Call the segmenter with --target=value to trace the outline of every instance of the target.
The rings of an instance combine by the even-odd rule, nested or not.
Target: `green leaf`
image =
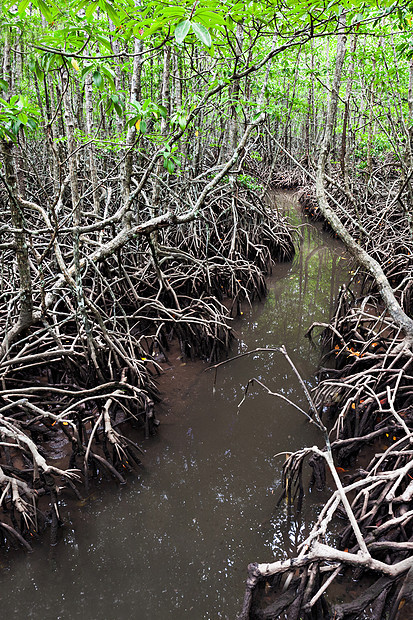
[[[89,73],[89,72],[93,70],[93,65],[91,64],[84,66],[81,71],[81,78],[85,78],[83,77]]]
[[[63,59],[61,55],[59,54],[54,54],[52,55],[51,64],[53,66],[58,67],[62,66],[63,62]]]
[[[28,120],[28,116],[24,112],[20,112],[18,116],[18,118],[21,122],[22,124],[26,125]]]
[[[169,7],[167,8],[161,8],[161,12],[163,16],[167,16],[171,17],[180,16],[184,15],[185,11],[185,9],[181,7]]]
[[[154,22],[152,26],[148,28],[145,28],[143,33],[142,38],[147,38],[162,28],[162,22]]]
[[[49,23],[53,20],[53,16],[50,9],[44,1],[45,0],[37,0],[38,7],[41,12],[44,16]]]
[[[7,92],[8,90],[8,84],[6,80],[2,79],[0,79],[0,87],[3,91]]]
[[[111,45],[110,40],[105,37],[101,35],[96,34],[95,36],[96,40],[100,43],[111,53],[113,53],[113,51]]]
[[[39,80],[43,80],[44,76],[44,73],[37,60],[34,67],[34,70],[36,75]]]
[[[22,124],[20,120],[18,119],[12,123],[12,132],[16,135],[17,135]]]
[[[167,117],[167,108],[162,105],[158,105],[158,110],[157,110],[162,117],[165,118]]]
[[[209,48],[210,47],[212,42],[210,34],[206,28],[201,24],[196,22],[192,22],[191,24],[193,32],[199,40]]]
[[[120,22],[119,16],[118,15],[114,8],[109,2],[105,2],[105,9],[108,16],[115,25],[115,26],[119,26]]]
[[[178,44],[182,44],[190,29],[191,24],[189,20],[188,19],[183,21],[182,21],[176,26],[174,34],[176,41]]]
[[[87,21],[90,22],[91,20],[91,18],[96,9],[98,5],[98,1],[97,0],[94,2],[92,2],[88,4],[85,10],[85,13]]]
[[[21,0],[21,1],[18,6],[18,13],[20,17],[22,17],[30,1],[31,0]]]
[[[222,16],[207,9],[200,9],[195,11],[194,17],[203,20],[208,20],[211,26],[214,25],[227,25],[227,22]]]
[[[116,88],[115,83],[112,77],[110,76],[106,76],[107,80],[111,90],[114,92],[116,91]]]
[[[43,68],[45,73],[47,73],[53,60],[54,54],[48,53],[46,53],[42,58],[41,60]]]
[[[5,127],[3,127],[0,131],[4,132],[13,142],[16,142],[16,137],[14,133],[7,128]]]
[[[92,75],[95,86],[100,89],[101,88],[103,84],[103,80],[102,76],[99,71],[94,71],[93,76]]]
[[[112,79],[115,79],[116,77],[116,73],[112,70],[110,66],[106,65],[102,65],[100,70],[106,75],[112,77]]]
[[[169,159],[168,160],[164,160],[164,165],[167,170],[169,173],[173,173],[175,167],[173,162]]]
[[[116,77],[114,73],[110,68],[105,66],[101,66],[100,71],[105,75],[107,79],[111,89],[114,91],[116,90],[114,79],[114,77]]]

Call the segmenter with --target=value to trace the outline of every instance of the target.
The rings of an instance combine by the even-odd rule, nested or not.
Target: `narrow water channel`
[[[283,457],[276,454],[321,442],[317,432],[289,405],[252,388],[244,404],[238,409],[246,381],[253,376],[297,402],[305,405],[298,383],[283,358],[275,355],[255,355],[225,366],[219,371],[216,394],[212,393],[212,375],[201,362],[181,366],[178,361],[162,382],[167,395],[162,408],[160,434],[146,444],[145,468],[137,479],[120,488],[106,484],[84,507],[66,506],[68,517],[61,544],[51,550],[46,540],[30,555],[12,552],[0,568],[0,606],[3,618],[46,620],[79,618],[90,620],[234,619],[242,600],[247,563],[254,561],[270,561],[294,552],[298,539],[315,517],[324,498],[316,494],[307,494],[299,521],[289,516],[284,505],[276,510]],[[232,353],[284,344],[310,387],[319,357],[303,336],[312,321],[328,320],[339,285],[348,279],[348,258],[342,245],[302,219],[288,194],[277,196],[278,205],[289,210],[295,223],[301,225],[303,240],[293,263],[276,265],[265,301],[247,310],[236,326],[239,339]]]

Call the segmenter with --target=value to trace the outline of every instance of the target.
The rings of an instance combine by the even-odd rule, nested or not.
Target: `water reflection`
[[[117,490],[112,483],[83,508],[69,507],[69,520],[64,533],[64,541],[57,549],[49,550],[46,540],[31,556],[13,554],[1,571],[1,606],[4,617],[41,620],[83,618],[90,620],[135,619],[144,620],[233,618],[241,601],[246,567],[250,561],[266,561],[292,554],[325,499],[316,492],[305,499],[302,514],[297,516],[284,504],[276,508],[280,487],[280,470],[284,457],[275,454],[319,442],[319,435],[292,406],[269,396],[256,386],[251,388],[244,404],[238,409],[246,382],[256,376],[271,388],[304,405],[300,387],[283,356],[272,354],[243,358],[219,370],[216,394],[212,395],[212,375],[179,368],[169,374],[170,396],[166,398],[159,437],[149,443],[144,469],[138,479]],[[310,323],[327,319],[339,285],[346,280],[347,270],[342,247],[312,226],[302,226],[302,248],[292,264],[275,266],[267,300],[244,312],[243,320],[236,327],[241,337],[233,353],[253,348],[285,344],[308,385],[312,386],[317,354],[303,336]]]

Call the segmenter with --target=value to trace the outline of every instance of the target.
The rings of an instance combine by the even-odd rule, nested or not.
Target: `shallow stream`
[[[291,406],[256,387],[251,388],[243,405],[238,409],[247,380],[255,377],[299,404],[306,406],[298,382],[281,354],[258,354],[235,361],[219,369],[216,393],[212,393],[213,375],[202,362],[183,365],[177,359],[161,383],[166,396],[159,414],[161,424],[157,438],[147,441],[143,473],[120,488],[106,483],[82,508],[70,504],[65,508],[66,522],[61,543],[51,549],[46,538],[31,555],[12,552],[0,568],[0,606],[3,618],[47,620],[79,618],[87,620],[195,620],[234,619],[242,601],[247,563],[254,561],[270,561],[294,553],[298,539],[304,534],[325,499],[319,493],[307,494],[299,521],[288,515],[285,505],[277,508],[283,457],[275,454],[322,442],[319,433]],[[293,263],[276,265],[269,281],[269,295],[235,322],[239,339],[232,353],[284,344],[309,387],[313,386],[319,354],[303,336],[312,321],[328,321],[340,284],[348,280],[349,260],[341,244],[301,218],[290,194],[276,196],[279,207],[288,210],[295,224],[300,225],[303,240]]]

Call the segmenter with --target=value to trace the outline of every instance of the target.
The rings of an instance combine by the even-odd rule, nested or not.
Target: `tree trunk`
[[[98,190],[96,189],[98,185],[98,179],[95,148],[93,142],[91,142],[88,147],[89,165],[93,196],[93,207],[95,215],[99,215],[100,210],[100,206]],[[86,124],[87,132],[90,140],[93,140],[94,121],[93,120],[93,89],[92,82],[90,79],[85,82],[85,102]]]
[[[349,120],[350,102],[355,64],[354,61],[354,55],[357,43],[357,37],[354,33],[352,40],[350,54],[351,52],[351,60],[348,72],[348,76],[346,89],[342,136],[341,145],[341,156],[340,161],[342,174],[347,192],[351,192],[347,164],[347,155],[348,151],[347,146],[347,129]]]
[[[1,142],[1,148],[4,164],[4,178],[9,195],[12,223],[15,230],[14,235],[17,262],[20,284],[19,300],[20,304],[18,321],[9,333],[5,337],[0,349],[0,358],[5,354],[8,348],[8,342],[10,341],[25,329],[31,325],[33,312],[32,287],[27,239],[23,209],[18,192],[17,179],[13,154],[13,149],[14,145],[10,142],[3,139]]]

